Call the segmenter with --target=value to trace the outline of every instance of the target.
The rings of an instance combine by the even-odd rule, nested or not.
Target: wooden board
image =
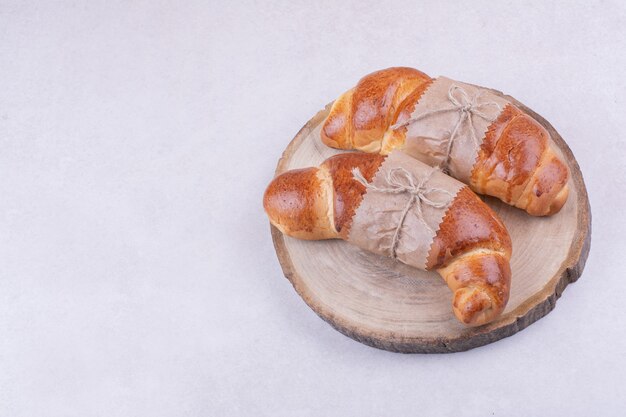
[[[392,351],[410,353],[438,353],[463,351],[493,342],[516,333],[550,312],[568,284],[577,280],[582,272],[590,248],[591,216],[587,194],[580,169],[571,151],[559,134],[547,121],[511,97],[505,96],[535,118],[548,129],[571,171],[569,199],[561,211],[554,216],[540,218],[530,216],[491,197],[483,198],[500,216],[508,228],[513,243],[511,296],[506,309],[500,319],[479,328],[466,328],[455,319],[451,306],[452,293],[436,273],[420,271],[391,259],[368,253],[340,240],[304,241],[284,236],[275,227],[271,228],[274,245],[285,275],[305,302],[322,318],[343,334],[367,345]],[[330,104],[305,125],[287,147],[278,163],[276,174],[292,169],[317,165],[325,159],[340,152],[327,147],[320,140],[321,125],[330,110]]]

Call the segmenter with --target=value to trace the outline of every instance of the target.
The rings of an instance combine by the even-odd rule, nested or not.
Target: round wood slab
[[[547,128],[565,160],[569,163],[571,174],[569,199],[560,212],[550,217],[534,217],[489,197],[483,198],[500,216],[508,228],[513,244],[511,293],[507,308],[499,319],[480,328],[464,327],[453,315],[451,304],[452,293],[437,273],[418,270],[391,259],[363,251],[342,240],[304,241],[284,236],[275,227],[271,228],[274,245],[285,275],[305,302],[322,318],[343,334],[367,345],[392,351],[410,353],[427,353],[463,351],[493,342],[518,332],[550,312],[566,286],[581,275],[590,248],[591,216],[587,194],[580,168],[567,144],[547,121],[511,97],[505,96]],[[321,126],[330,109],[330,104],[305,125],[287,147],[278,163],[276,174],[292,169],[317,165],[327,158],[340,152],[325,146],[320,139]]]

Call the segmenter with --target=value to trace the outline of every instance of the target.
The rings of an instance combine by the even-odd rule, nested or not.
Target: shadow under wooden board
[[[305,241],[287,237],[271,226],[271,232],[276,252],[284,273],[297,292],[316,313],[340,332],[362,343],[385,350],[408,353],[442,353],[462,351],[481,346],[515,334],[550,312],[567,285],[577,280],[582,272],[590,249],[591,219],[588,197],[580,169],[571,151],[563,139],[547,121],[510,96],[505,96],[547,128],[564,159],[568,162],[571,173],[569,199],[560,212],[550,217],[534,217],[490,197],[483,198],[500,216],[509,230],[513,244],[511,293],[507,308],[497,320],[482,327],[470,328],[463,326],[453,315],[451,304],[452,293],[437,273],[418,270],[391,259],[363,251],[342,240]],[[330,109],[330,103],[305,125],[287,147],[277,165],[276,175],[290,169],[316,166],[328,157],[341,152],[325,146],[320,140],[320,128]]]

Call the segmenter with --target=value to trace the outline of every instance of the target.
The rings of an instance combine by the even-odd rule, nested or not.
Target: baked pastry
[[[482,325],[496,318],[504,309],[509,297],[511,272],[509,262],[511,254],[511,241],[505,226],[493,211],[465,185],[439,171],[400,152],[383,155],[352,152],[333,156],[316,167],[288,171],[276,177],[265,190],[263,205],[271,223],[284,233],[295,238],[313,240],[341,238],[369,251],[395,258],[404,263],[421,269],[438,271],[454,294],[452,302],[454,313],[461,322],[470,326]]]
[[[558,212],[567,200],[569,172],[567,166],[556,152],[549,133],[544,127],[505,98],[486,89],[440,77],[434,79],[415,69],[396,67],[375,72],[362,78],[355,87],[342,94],[333,104],[321,132],[322,141],[329,146],[340,149],[353,149],[371,153],[389,154],[393,150],[400,149],[429,165],[439,167],[455,178],[467,184],[475,192],[496,197],[509,204],[520,208],[535,216],[549,215]]]

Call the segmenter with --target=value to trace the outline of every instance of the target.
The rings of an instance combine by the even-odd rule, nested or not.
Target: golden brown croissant
[[[456,316],[462,323],[472,326],[482,325],[492,320],[502,312],[508,300],[511,274],[509,262],[511,254],[511,242],[508,232],[495,213],[468,188],[457,181],[440,174],[459,185],[458,192],[452,197],[433,238],[430,247],[426,247],[425,270],[436,270],[454,293],[453,300],[453,309]],[[352,152],[337,155],[326,160],[318,167],[287,171],[274,179],[265,191],[264,208],[272,224],[285,234],[301,239],[316,240],[336,238],[348,240],[359,208],[368,194],[365,184],[372,184],[377,173],[387,156]],[[383,208],[371,210],[365,215],[375,218]],[[364,182],[359,182],[353,174],[357,167]],[[406,156],[410,163],[425,165]],[[402,233],[418,232],[415,228]],[[411,259],[402,261],[411,265]]]
[[[459,159],[469,159],[461,162],[467,164],[467,175],[448,171],[450,175],[466,183],[477,193],[494,196],[509,204],[523,209],[532,215],[541,216],[557,213],[567,200],[569,172],[566,165],[555,152],[548,131],[534,119],[509,102],[502,106],[497,106],[499,111],[490,120],[477,109],[475,100],[461,89],[449,92],[451,104],[459,110],[460,117],[473,112],[474,123],[481,120],[477,115],[488,121],[482,143],[476,145],[475,153],[460,153]],[[321,134],[322,141],[329,146],[341,149],[354,149],[366,152],[386,155],[395,149],[403,149],[424,162],[435,166],[435,159],[429,161],[438,146],[418,135],[414,139],[420,142],[418,149],[406,150],[411,146],[407,141],[409,125],[424,126],[428,115],[439,112],[432,110],[424,97],[430,93],[429,88],[444,77],[433,79],[419,71],[411,68],[395,67],[375,72],[362,78],[355,87],[342,94],[334,103],[324,124]],[[450,148],[446,152],[441,151],[440,166],[450,158]],[[428,110],[416,118],[416,105]],[[454,132],[448,131],[450,147],[453,146]],[[506,99],[498,96],[498,101]]]

